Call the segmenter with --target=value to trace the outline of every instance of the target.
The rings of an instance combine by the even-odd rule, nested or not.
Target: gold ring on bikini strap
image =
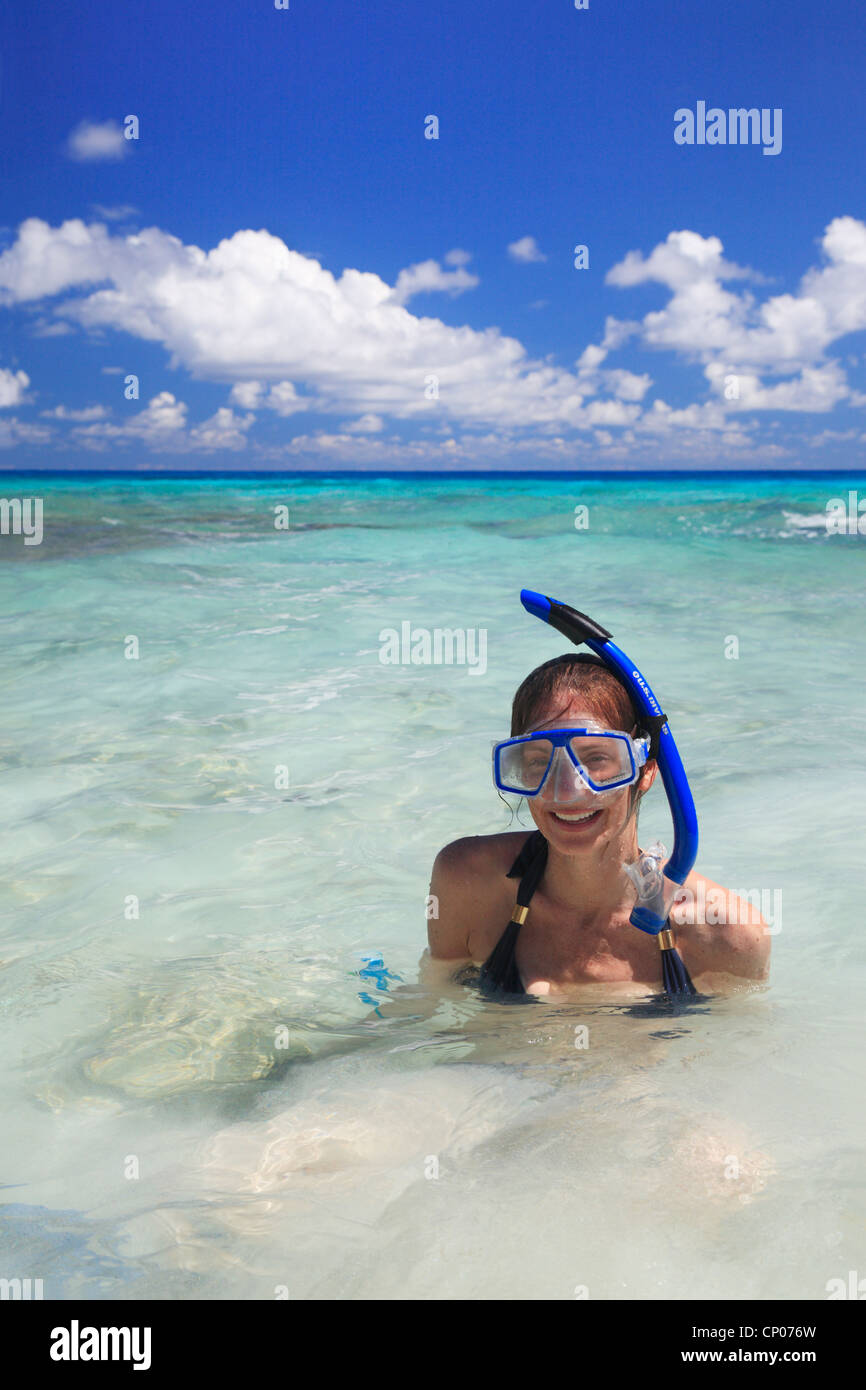
[[[520,925],[524,923],[529,912],[529,906],[522,906],[516,904],[510,920]]]
[[[673,931],[669,929],[664,929],[658,933],[659,946],[662,951],[674,949],[676,945]]]

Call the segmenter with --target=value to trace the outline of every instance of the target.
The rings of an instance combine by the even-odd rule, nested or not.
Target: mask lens
[[[625,739],[614,735],[600,736],[574,736],[570,741],[570,747],[576,759],[592,784],[600,788],[622,782],[624,778],[631,778],[633,771],[629,748]]]
[[[499,758],[499,772],[502,783],[512,791],[532,794],[538,791],[544,779],[554,750],[550,741],[546,739],[532,739],[523,743],[515,744],[502,749]]]

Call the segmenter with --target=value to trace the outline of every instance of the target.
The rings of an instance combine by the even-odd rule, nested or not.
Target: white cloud
[[[36,338],[46,338],[68,336],[75,331],[71,325],[59,320],[53,321],[40,317],[35,322],[29,336]]]
[[[641,415],[640,407],[636,404],[628,405],[620,401],[610,400],[603,401],[597,400],[590,402],[587,408],[587,422],[592,425],[619,426],[634,423]]]
[[[139,216],[139,209],[130,205],[106,206],[94,203],[93,209],[97,216],[107,221],[122,221]]]
[[[189,436],[191,449],[210,452],[227,450],[240,451],[247,447],[246,432],[253,422],[254,416],[250,415],[242,418],[237,417],[230,408],[220,407],[211,418],[192,428]]]
[[[391,298],[395,304],[405,305],[411,297],[420,293],[446,291],[453,296],[475,287],[480,283],[480,278],[463,269],[463,261],[458,263],[458,268],[452,271],[444,271],[436,260],[431,259],[424,262],[418,263],[400,271]],[[456,253],[461,256],[466,253]]]
[[[260,381],[236,382],[230,393],[230,402],[248,410],[269,409],[283,417],[317,408],[317,403],[313,397],[300,396],[292,382],[288,381],[275,382],[268,387],[266,383]]]
[[[95,449],[136,439],[182,451],[243,448],[255,412],[267,409],[284,418],[312,411],[353,419],[338,430],[300,436],[315,451],[323,440],[348,441],[371,458],[414,457],[405,440],[387,436],[384,422],[410,421],[448,434],[450,454],[470,458],[475,447],[461,428],[495,430],[499,450],[520,451],[522,431],[552,450],[564,431],[586,431],[597,451],[614,428],[622,431],[615,445],[640,449],[663,434],[673,449],[688,441],[701,459],[714,432],[733,448],[744,451],[759,424],[744,411],[829,412],[837,403],[866,404],[866,398],[850,390],[841,365],[824,355],[835,338],[866,327],[866,225],[844,217],[830,223],[822,242],[825,264],[807,273],[795,294],[774,295],[761,302],[741,282],[761,277],[725,260],[720,240],[676,231],[646,257],[634,251],[608,273],[608,282],[626,288],[652,279],[671,291],[666,305],[638,320],[606,319],[602,341],[584,348],[571,371],[528,356],[522,343],[492,327],[480,330],[414,315],[399,301],[426,286],[452,290],[464,276],[468,254],[456,247],[443,258],[403,270],[393,288],[375,274],[348,268],[338,277],[265,231],[241,230],[206,252],[153,227],[128,235],[113,234],[104,224],[71,220],[56,229],[33,217],[20,225],[16,240],[0,257],[0,302],[8,305],[66,298],[44,306],[50,321],[116,331],[163,345],[172,368],[182,367],[199,379],[231,384],[229,405],[199,426],[189,426],[185,406],[165,391],[125,424],[97,419],[72,431]],[[679,409],[645,399],[653,383],[650,374],[609,366],[610,355],[625,346],[668,350],[703,369],[710,398]],[[726,399],[726,376],[738,376],[739,398]]]
[[[42,417],[73,421],[81,423],[105,418],[108,414],[106,408],[100,405],[96,405],[80,409],[71,409],[61,404],[52,409],[41,411]]]
[[[543,254],[538,246],[535,238],[531,236],[525,236],[507,246],[508,255],[514,260],[525,263],[547,261],[547,256]]]
[[[148,405],[121,425],[105,422],[77,426],[70,433],[77,443],[98,451],[104,451],[109,447],[134,443],[142,444],[155,452],[187,453],[192,452],[238,451],[247,447],[246,433],[255,418],[252,414],[239,419],[229,407],[220,407],[212,417],[191,429],[187,427],[187,404],[179,401],[169,392],[163,391],[151,400]]]
[[[640,333],[641,325],[639,321],[628,321],[618,320],[611,316],[607,316],[605,322],[605,330],[601,345],[602,349],[609,351],[619,350],[628,339]]]
[[[265,391],[265,385],[258,381],[247,381],[234,384],[230,394],[230,402],[248,410],[255,410],[260,408]]]
[[[0,408],[7,408],[21,404],[26,401],[26,391],[30,383],[30,377],[22,370],[14,372],[10,369],[0,367]]]
[[[129,153],[130,142],[125,139],[122,128],[115,119],[100,123],[83,120],[69,135],[66,148],[69,157],[76,161],[85,162],[119,160]]]
[[[734,402],[740,410],[778,410],[816,413],[829,411],[847,398],[853,405],[858,403],[856,393],[851,392],[844,372],[837,363],[832,362],[823,367],[806,367],[794,377],[771,386],[764,386],[756,374],[743,372],[735,373],[721,364],[708,364],[704,373],[722,397],[726,382],[735,383],[739,394]]]
[[[376,433],[382,431],[385,426],[381,417],[373,414],[366,414],[355,421],[346,425],[345,428],[347,432],[358,433]]]
[[[703,238],[699,234],[688,231],[670,232],[665,242],[657,245],[646,260],[639,251],[629,252],[623,261],[611,268],[606,277],[606,283],[623,287],[628,287],[651,281],[661,283],[674,290],[701,280],[713,279],[720,280],[752,277],[754,272],[725,261],[722,255],[722,242],[716,237]]]
[[[0,448],[7,448],[19,445],[40,445],[49,443],[53,437],[53,432],[50,427],[35,425],[20,421],[17,417],[5,418],[0,418]]]
[[[624,369],[600,369],[600,364],[608,357],[608,350],[602,346],[590,344],[583,352],[577,362],[579,385],[589,394],[598,394],[602,389],[620,400],[637,402],[641,401],[652,384],[652,378],[646,374],[638,375]]]
[[[693,404],[681,409],[674,409],[661,399],[655,399],[649,411],[640,420],[640,429],[650,433],[668,433],[673,429],[723,430],[728,429],[732,432],[738,432],[740,427],[727,419],[723,406],[715,402],[706,402],[699,404]]]
[[[588,427],[583,401],[592,389],[567,370],[528,358],[522,344],[492,328],[480,331],[414,315],[394,301],[392,288],[376,275],[347,268],[339,278],[266,232],[240,231],[207,253],[153,227],[129,236],[111,235],[104,225],[70,221],[55,229],[36,218],[21,224],[15,244],[0,256],[0,294],[6,304],[35,300],[67,290],[85,291],[53,307],[53,314],[91,329],[110,327],[165,346],[172,367],[185,366],[196,378],[233,383],[233,403],[252,409],[262,405],[286,415],[309,409],[343,415],[459,421],[474,425]],[[244,401],[236,394],[243,382],[260,384]],[[438,383],[438,400],[427,390],[433,377]]]
[[[656,420],[654,429],[641,434],[628,426],[616,437],[601,427],[586,436],[566,439],[559,435],[515,436],[506,430],[483,434],[446,435],[441,439],[420,438],[407,441],[396,435],[357,435],[344,430],[337,432],[323,431],[297,436],[287,444],[257,449],[257,463],[276,467],[296,466],[329,468],[336,465],[359,469],[464,467],[469,468],[534,467],[571,468],[607,464],[658,467],[660,462],[687,467],[717,464],[733,453],[737,466],[764,466],[790,461],[790,452],[777,445],[756,443],[740,428],[729,423],[730,432],[721,436],[705,426],[690,427],[683,422],[667,430],[662,422]]]
[[[821,244],[826,264],[804,274],[798,292],[771,296],[759,304],[751,292],[735,292],[723,287],[723,281],[762,277],[724,260],[722,244],[717,237],[704,238],[693,232],[674,232],[645,259],[635,251],[608,272],[606,283],[626,288],[650,280],[664,285],[673,292],[665,308],[648,313],[640,324],[619,325],[608,319],[605,344],[636,335],[646,347],[667,349],[704,365],[705,375],[727,411],[762,410],[825,412],[844,400],[856,406],[863,399],[849,388],[842,366],[824,356],[833,343],[845,334],[866,329],[866,225],[850,217],[839,217],[827,226]],[[730,377],[736,377],[739,395],[729,400],[724,390]],[[767,387],[761,376],[787,376],[789,380]]]
[[[827,443],[836,444],[842,442],[850,442],[856,440],[860,442],[866,441],[866,435],[856,428],[843,431],[825,429],[810,436],[806,442],[809,448],[823,448]]]

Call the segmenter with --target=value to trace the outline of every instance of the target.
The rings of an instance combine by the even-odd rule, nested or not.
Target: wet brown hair
[[[523,681],[514,695],[511,719],[511,737],[519,736],[532,728],[538,715],[559,700],[563,712],[576,694],[583,697],[589,709],[597,715],[606,727],[631,732],[640,721],[626,689],[607,667],[581,653],[567,653],[548,660],[533,670]]]

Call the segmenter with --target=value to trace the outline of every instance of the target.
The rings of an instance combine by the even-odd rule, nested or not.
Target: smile
[[[598,811],[586,813],[568,813],[551,812],[554,818],[565,823],[582,823],[595,819],[603,813],[599,810]]]

